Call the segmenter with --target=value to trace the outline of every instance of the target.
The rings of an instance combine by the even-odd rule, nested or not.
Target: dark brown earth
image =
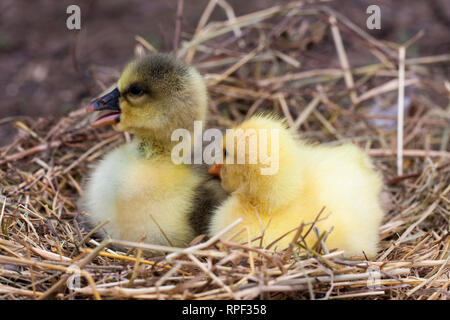
[[[35,118],[42,116],[59,116],[77,108],[87,99],[98,94],[101,90],[92,77],[92,69],[100,67],[108,67],[119,70],[133,54],[135,43],[134,35],[140,35],[161,51],[170,51],[173,45],[177,0],[94,1],[2,0],[0,6],[0,145],[11,141],[15,131],[10,121],[12,116],[29,116]],[[421,30],[426,32],[425,36],[407,53],[411,56],[419,56],[450,53],[450,1],[442,0],[425,1],[417,0],[376,1],[372,0],[339,0],[328,4],[362,27],[366,25],[366,7],[372,3],[381,6],[382,30],[370,32],[377,38],[402,43]],[[208,0],[185,1],[182,22],[182,38],[189,37],[193,32]],[[233,7],[237,16],[287,1],[251,0],[227,0]],[[77,3],[81,9],[81,31],[71,31],[66,28],[66,6]],[[222,20],[226,18],[223,10],[216,8],[211,20]],[[358,55],[357,50],[351,54],[357,61]]]

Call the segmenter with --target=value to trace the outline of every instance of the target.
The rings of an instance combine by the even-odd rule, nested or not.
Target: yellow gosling
[[[206,232],[206,221],[214,208],[225,196],[218,181],[214,181],[203,171],[186,164],[175,165],[171,159],[171,150],[175,143],[171,141],[171,135],[174,129],[183,128],[192,132],[195,120],[205,121],[207,106],[207,92],[202,76],[193,68],[165,54],[154,54],[131,61],[124,69],[118,83],[118,87],[108,94],[94,101],[87,107],[88,111],[100,111],[104,114],[93,123],[94,126],[111,125],[118,131],[127,131],[135,135],[135,139],[130,143],[123,145],[107,154],[98,164],[91,174],[85,186],[85,194],[79,206],[89,214],[87,224],[92,227],[107,220],[111,221],[103,229],[111,238],[134,241],[145,238],[145,242],[164,245],[183,246],[190,242],[197,234]]]
[[[228,159],[231,151],[226,147],[227,139],[233,139],[232,148],[236,151],[238,143],[246,142],[248,147],[250,140],[256,138],[258,142],[256,150],[247,147],[245,152],[246,160],[245,164],[236,164],[236,152],[234,152],[234,164],[228,164],[225,159],[223,165],[217,164],[210,169],[211,174],[220,174],[223,188],[232,194],[215,212],[209,227],[209,234],[214,235],[240,217],[244,220],[238,227],[249,226],[252,239],[258,237],[264,228],[263,246],[267,245],[302,223],[312,223],[323,208],[324,210],[315,226],[322,232],[332,230],[325,242],[328,249],[338,249],[345,250],[347,255],[363,256],[363,252],[369,257],[376,255],[379,238],[379,229],[383,214],[379,198],[382,187],[382,179],[375,171],[370,159],[362,150],[351,144],[334,147],[308,144],[295,138],[282,121],[270,116],[255,116],[233,129],[242,129],[235,139],[227,133],[224,144]],[[276,159],[274,152],[278,152],[278,171],[272,175],[261,175],[261,170],[270,166],[266,163],[249,164],[250,157],[262,150],[259,143],[262,137],[259,128],[278,131],[278,140],[268,134],[268,150],[277,145],[268,156]],[[275,244],[279,250],[287,247],[295,234],[295,230]],[[314,232],[310,232],[305,240],[309,248],[318,240]],[[236,239],[242,242],[248,240],[245,232]],[[309,225],[302,231],[304,236]],[[232,230],[226,237],[237,230]]]

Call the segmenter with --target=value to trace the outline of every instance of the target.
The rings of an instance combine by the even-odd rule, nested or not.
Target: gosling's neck
[[[135,141],[137,146],[137,150],[140,156],[144,158],[148,159],[156,157],[171,157],[172,151],[175,146],[181,142],[178,140],[172,142],[172,134],[171,130],[159,130],[157,131],[135,132]],[[189,133],[191,138],[191,155],[193,155],[194,130],[186,129]]]
[[[168,151],[164,145],[160,143],[154,143],[156,142],[146,137],[137,137],[135,138],[137,149],[139,155],[147,159],[155,157],[153,156],[158,156],[163,155],[168,153]]]

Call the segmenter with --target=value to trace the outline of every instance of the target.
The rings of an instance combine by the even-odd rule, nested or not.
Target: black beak
[[[112,112],[102,115],[90,125],[94,127],[97,127],[105,125],[114,125],[120,122],[121,111],[119,102],[120,92],[116,87],[114,90],[103,96],[93,101],[86,107],[86,111],[89,112],[108,110],[111,110]]]
[[[116,87],[115,89],[103,96],[93,101],[86,107],[86,111],[89,112],[107,110],[118,111],[120,112],[119,100],[120,94],[119,90]]]

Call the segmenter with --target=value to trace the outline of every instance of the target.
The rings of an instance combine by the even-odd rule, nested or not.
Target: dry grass
[[[74,218],[77,214],[76,201],[82,191],[79,183],[102,155],[130,138],[127,134],[90,128],[88,116],[80,109],[61,119],[22,120],[15,122],[20,131],[13,143],[0,149],[0,299],[42,299],[54,297],[59,299],[124,298],[155,299],[426,299],[447,299],[449,295],[449,202],[450,176],[449,130],[450,108],[448,102],[450,86],[440,72],[448,66],[450,55],[398,60],[398,52],[410,44],[399,46],[374,39],[338,13],[320,5],[305,5],[299,1],[238,17],[223,1],[210,1],[193,36],[186,35],[177,28],[181,39],[191,39],[180,44],[177,55],[195,64],[206,77],[211,96],[210,126],[227,126],[240,121],[259,111],[268,110],[280,113],[306,138],[331,144],[350,140],[367,150],[385,177],[387,214],[381,229],[380,254],[371,261],[343,259],[341,253],[319,245],[312,248],[303,247],[299,238],[288,250],[275,252],[269,248],[260,248],[258,239],[243,244],[212,238],[205,242],[199,241],[186,249],[113,241],[131,248],[128,252],[117,252],[107,248],[110,242],[98,243],[78,227]],[[398,99],[405,102],[404,122],[399,131],[404,145],[397,147],[396,103],[398,91],[405,96]],[[352,66],[348,43],[355,44],[367,54],[367,65]],[[339,66],[330,67],[331,58],[323,60],[314,50],[323,46],[334,49]],[[217,4],[227,11],[228,21],[209,22],[209,15]],[[113,83],[117,75],[99,70],[102,89]],[[67,280],[79,269],[81,288],[68,289]],[[140,37],[136,53],[155,49]],[[151,251],[160,253],[157,257],[148,256]],[[302,226],[319,235],[310,225]]]

